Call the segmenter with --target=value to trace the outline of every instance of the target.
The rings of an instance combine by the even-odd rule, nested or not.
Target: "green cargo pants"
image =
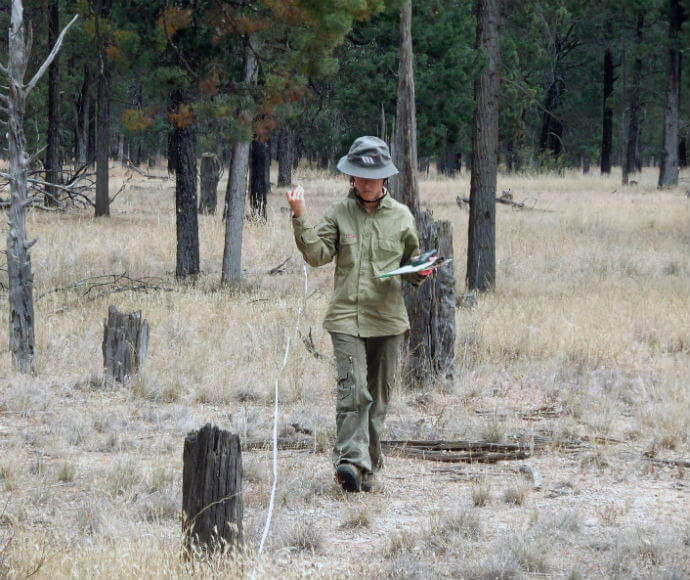
[[[390,391],[394,383],[404,335],[363,338],[341,333],[331,333],[338,375],[336,410],[337,435],[333,453],[334,465],[344,462],[356,465],[364,472],[374,472],[383,467],[380,439],[389,399]]]

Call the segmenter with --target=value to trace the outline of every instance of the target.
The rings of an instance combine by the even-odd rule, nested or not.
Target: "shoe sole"
[[[348,492],[359,492],[361,488],[361,483],[356,473],[353,468],[347,465],[341,465],[337,467],[336,475],[337,480],[343,489]]]

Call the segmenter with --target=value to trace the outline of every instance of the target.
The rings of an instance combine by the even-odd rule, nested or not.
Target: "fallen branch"
[[[58,288],[54,288],[44,293],[36,298],[39,300],[52,293],[63,292],[84,288],[82,296],[91,300],[95,299],[108,294],[127,291],[172,291],[175,289],[151,283],[152,280],[162,280],[159,278],[153,278],[149,277],[138,279],[131,278],[126,272],[121,274],[110,274],[85,278],[67,286]]]
[[[538,420],[546,418],[556,418],[561,416],[563,411],[562,408],[552,405],[549,405],[527,410],[519,410],[515,411],[510,409],[475,409],[475,414],[483,416],[506,417],[516,415],[525,420]]]
[[[142,176],[149,179],[153,179],[170,180],[170,178],[168,175],[160,176],[146,173],[135,165],[128,157],[125,157],[127,164],[127,168],[134,170],[136,172]]]
[[[285,269],[284,266],[291,260],[292,256],[293,255],[289,255],[285,260],[275,267],[269,270],[268,273],[270,275],[274,275],[281,274],[285,273]]]
[[[504,191],[501,196],[495,198],[496,202],[501,204],[508,205],[516,209],[523,209],[546,213],[554,213],[553,210],[543,209],[528,205],[524,202],[517,202],[513,200],[512,195],[508,192]],[[470,199],[466,197],[456,196],[456,204],[462,209],[468,208],[470,203]]]
[[[647,454],[643,454],[644,459],[654,463],[673,466],[686,468],[690,468],[690,461],[686,460],[677,460],[659,459],[652,457],[648,456]]]
[[[308,352],[318,360],[330,361],[329,357],[325,356],[317,350],[314,344],[311,327],[310,326],[308,336],[304,336],[300,331],[300,336]]]
[[[382,447],[395,455],[412,458],[450,463],[461,462],[471,462],[494,463],[498,461],[524,459],[530,456],[529,450],[524,446],[517,444],[506,444],[492,443],[480,441],[476,442],[466,441],[441,441],[390,440],[381,442]]]

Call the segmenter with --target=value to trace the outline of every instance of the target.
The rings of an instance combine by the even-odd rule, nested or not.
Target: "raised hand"
[[[286,197],[290,207],[291,211],[293,217],[299,217],[304,214],[306,210],[306,206],[304,198],[304,188],[299,184],[296,188],[286,193]]]

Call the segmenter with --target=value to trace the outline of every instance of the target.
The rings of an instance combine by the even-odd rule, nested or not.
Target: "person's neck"
[[[362,198],[358,191],[355,188],[355,196],[362,204],[365,210],[369,213],[373,212],[376,209],[387,194],[386,190],[384,189],[379,197],[369,200]]]

